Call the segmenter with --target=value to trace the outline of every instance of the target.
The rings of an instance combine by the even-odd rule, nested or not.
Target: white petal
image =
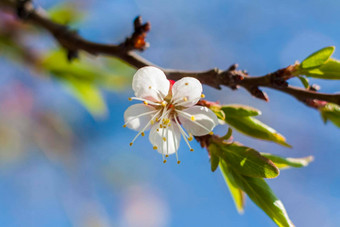
[[[196,79],[191,77],[185,77],[175,82],[172,88],[172,94],[173,98],[172,99],[174,103],[180,106],[187,107],[193,106],[194,105],[198,102],[201,97],[202,93],[202,86],[200,82]]]
[[[200,136],[204,135],[209,134],[218,123],[218,120],[216,116],[211,110],[206,107],[200,106],[195,106],[188,108],[177,113],[180,121],[182,125],[187,131],[188,133],[192,133],[195,136]],[[191,119],[191,116],[193,116],[193,119]]]
[[[167,155],[175,154],[179,147],[181,136],[179,130],[175,124],[175,122],[171,122],[171,126],[168,127],[164,129],[165,128],[159,128],[159,124],[156,125],[152,127],[149,135],[149,139],[151,143],[154,147],[157,147],[157,151],[162,154]],[[164,140],[165,137],[165,142]]]
[[[126,127],[127,127],[134,130],[139,131],[143,129],[151,119],[154,114],[156,113],[156,109],[153,107],[148,105],[140,104],[135,104],[131,106],[124,112],[124,119],[126,123]]]
[[[166,77],[162,70],[152,66],[148,66],[139,69],[135,74],[133,78],[132,85],[136,97],[147,99],[153,101],[162,101],[164,97],[168,95],[170,84],[169,80]]]

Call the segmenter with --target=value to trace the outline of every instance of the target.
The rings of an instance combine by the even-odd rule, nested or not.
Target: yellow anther
[[[177,164],[180,164],[180,161],[177,161]]]
[[[156,131],[159,132],[159,129],[157,127]]]
[[[145,133],[143,132],[142,131],[141,136],[145,136]]]
[[[151,119],[150,124],[153,125],[154,123],[153,119],[152,121]]]
[[[147,88],[151,89],[153,87],[150,86]]]
[[[166,163],[168,161],[164,160],[163,159],[163,163]]]
[[[131,142],[130,145],[131,146],[134,144]]]
[[[191,148],[190,151],[193,152],[195,150]]]
[[[124,128],[127,127],[125,124],[123,126]]]
[[[143,102],[145,103],[143,104],[148,105],[148,102],[146,101]]]
[[[195,117],[193,116],[191,116],[191,120],[194,121],[195,121]]]
[[[132,101],[132,98],[130,97],[127,99],[130,101]]]
[[[159,120],[160,119],[156,117],[155,121],[156,120],[157,123]]]
[[[157,146],[153,146],[153,149],[156,150],[159,148]]]
[[[164,101],[161,103],[163,107],[164,107],[168,104]]]
[[[189,85],[189,83],[185,83],[185,85]]]
[[[165,155],[165,157],[169,157],[169,155]]]
[[[166,139],[167,138],[163,137],[163,141],[166,141]]]
[[[205,95],[203,94],[201,94],[201,98],[205,98]]]
[[[184,96],[183,101],[187,101],[188,99],[189,98],[185,97]]]
[[[192,141],[193,140],[193,136],[190,132],[189,134],[188,141]]]
[[[214,134],[211,130],[211,132],[209,132],[209,135],[213,135]]]
[[[164,125],[160,124],[160,128],[163,128],[163,126]]]

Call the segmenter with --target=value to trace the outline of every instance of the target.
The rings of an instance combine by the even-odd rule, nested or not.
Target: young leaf
[[[234,116],[230,114],[227,112],[225,112],[225,120],[229,125],[233,127],[240,132],[252,137],[260,139],[272,141],[284,146],[288,147],[292,147],[290,145],[286,143],[286,139],[280,134],[270,127],[258,120],[252,117],[242,117]]]
[[[232,169],[228,168],[229,171],[238,186],[248,195],[250,199],[266,213],[278,226],[287,227],[294,226],[294,225],[289,218],[287,213],[282,203],[275,195],[267,184],[264,179],[259,178],[255,178],[244,176],[238,173]]]
[[[56,78],[63,80],[73,79],[80,80],[84,82],[88,82],[106,89],[115,90],[120,89],[124,89],[130,82],[130,78],[125,75],[132,75],[134,71],[121,63],[115,62],[114,63],[115,68],[113,70],[113,61],[106,61],[105,64],[98,65],[99,62],[91,61],[84,56],[81,57],[81,61],[77,60],[72,61],[71,63],[67,61],[66,54],[64,51],[58,51],[52,51],[45,57],[41,63],[40,67],[45,70],[49,73]],[[131,72],[128,74],[127,71]]]
[[[313,156],[311,156],[300,158],[285,158],[277,156],[267,153],[261,153],[261,155],[269,159],[280,169],[284,169],[292,167],[299,168],[307,166],[308,164],[314,160]]]
[[[232,135],[232,128],[229,127],[227,132],[225,136],[224,134],[223,138],[222,136],[221,139],[226,140],[230,139]]]
[[[225,113],[228,113],[228,115],[233,116],[241,117],[254,116],[261,115],[261,111],[252,107],[243,105],[236,104],[232,104],[230,105],[226,105],[222,106],[221,110]]]
[[[229,189],[230,192],[233,199],[238,212],[242,214],[244,211],[245,199],[245,195],[243,191],[239,188],[234,179],[232,174],[230,173],[226,164],[223,160],[219,163],[219,164],[221,172]]]
[[[51,20],[57,23],[63,24],[66,25],[75,22],[79,21],[83,15],[78,11],[79,7],[77,7],[73,4],[67,3],[64,3],[57,5],[47,11],[48,14]]]
[[[339,80],[340,78],[340,62],[337,60],[333,59],[329,59],[328,61],[319,67],[310,69],[303,70],[300,72],[299,73],[307,76],[308,77],[318,78],[323,79],[328,79]]]
[[[338,127],[340,127],[340,106],[332,103],[328,103],[323,107],[319,109],[320,112],[323,119],[325,123],[329,120]]]
[[[265,178],[276,178],[279,174],[279,169],[275,166],[273,162],[266,158],[260,155],[260,153],[253,149],[248,147],[242,146],[236,143],[229,144],[221,143],[217,143],[215,142],[210,144],[209,151],[218,155],[220,159],[224,160],[229,166],[239,173],[243,175],[254,177]]]
[[[211,171],[213,172],[217,169],[219,162],[219,158],[215,153],[214,151],[210,151],[210,157],[211,167]]]
[[[103,117],[105,116],[107,112],[107,108],[104,100],[98,88],[91,84],[91,83],[79,81],[77,80],[68,80],[63,82],[69,87],[72,93],[84,106],[94,117]]]
[[[302,62],[299,66],[303,69],[307,69],[317,67],[322,65],[330,58],[333,53],[335,49],[335,47],[333,46],[329,46],[315,52],[309,56],[304,60]]]
[[[307,89],[309,88],[309,83],[308,79],[302,76],[298,76],[298,79],[302,82],[303,86]]]

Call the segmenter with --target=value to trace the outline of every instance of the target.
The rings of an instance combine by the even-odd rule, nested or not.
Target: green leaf
[[[90,59],[85,56],[81,56],[81,61],[76,59],[71,62],[67,60],[65,51],[60,50],[55,51],[51,51],[47,56],[45,56],[40,66],[42,68],[48,72],[56,78],[63,80],[74,79],[89,82],[106,89],[115,90],[124,89],[131,81],[131,75],[133,75],[134,70],[117,61],[107,61],[103,63]]]
[[[323,107],[319,109],[320,112],[323,119],[325,123],[329,120],[330,121],[338,127],[340,127],[340,106],[332,103],[328,103]]]
[[[307,76],[308,77],[318,78],[323,79],[328,79],[339,80],[340,78],[340,62],[337,60],[333,59],[329,59],[328,61],[319,67],[317,68],[309,69],[300,71],[299,74],[302,74]]]
[[[219,157],[213,152],[210,153],[211,170],[213,172],[217,169],[219,162]]]
[[[86,82],[75,80],[68,80],[63,82],[70,88],[70,90],[80,103],[82,103],[85,108],[95,117],[104,117],[107,113],[107,108],[103,98],[98,88],[93,85],[93,84]]]
[[[299,66],[303,69],[307,69],[321,66],[322,65],[330,58],[333,53],[335,49],[335,47],[333,46],[329,46],[315,52],[309,56],[304,60],[302,62]]]
[[[223,143],[212,142],[209,147],[210,152],[218,155],[220,159],[222,159],[232,168],[239,173],[243,175],[254,177],[265,178],[276,178],[279,174],[279,169],[275,166],[273,162],[266,158],[260,155],[260,153],[253,149],[248,147],[242,146],[236,143],[229,144]]]
[[[232,135],[232,128],[229,127],[227,132],[225,136],[224,134],[223,138],[222,136],[221,139],[226,140],[230,139]]]
[[[286,139],[272,128],[258,120],[252,117],[244,117],[234,116],[228,112],[224,110],[227,110],[223,108],[221,109],[226,112],[225,113],[225,122],[240,132],[252,137],[256,138],[275,142],[279,144],[287,147],[291,147],[290,145],[286,143]]]
[[[223,113],[228,113],[228,115],[240,117],[254,116],[261,115],[261,111],[252,107],[243,105],[236,104],[232,104],[230,105],[226,105],[222,106],[221,110],[225,112]]]
[[[308,164],[314,160],[313,156],[311,156],[300,158],[286,158],[266,153],[261,153],[261,155],[269,159],[280,169],[284,169],[292,167],[299,168],[303,167],[308,166]]]
[[[248,195],[250,199],[266,213],[278,226],[287,227],[294,226],[289,218],[287,213],[282,202],[278,199],[267,184],[264,179],[259,178],[255,178],[244,176],[238,173],[229,167],[228,170],[232,176],[238,186]]]
[[[308,79],[302,76],[298,76],[298,79],[302,82],[303,86],[307,89],[309,88],[309,83]]]
[[[233,199],[238,212],[241,213],[245,212],[244,211],[245,200],[245,196],[244,192],[240,189],[238,185],[237,185],[233,176],[228,169],[228,168],[224,161],[221,161],[219,164],[221,172],[229,189],[230,192]]]
[[[47,11],[48,14],[51,20],[57,23],[65,25],[79,21],[83,16],[78,9],[79,9],[79,6],[74,5],[76,4],[67,3],[63,3],[58,5],[57,5]]]

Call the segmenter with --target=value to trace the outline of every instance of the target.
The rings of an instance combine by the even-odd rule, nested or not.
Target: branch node
[[[229,87],[234,90],[236,90],[241,81],[243,80],[246,75],[243,71],[237,70],[236,70],[238,66],[237,64],[232,64],[228,69],[224,71],[219,73],[219,77],[221,81],[220,84],[222,84]]]
[[[78,59],[79,57],[79,51],[77,50],[68,50],[67,53],[67,59],[70,63],[71,62],[75,59]]]
[[[17,0],[17,4],[16,13],[18,17],[19,18],[23,20],[27,20],[32,13],[34,9],[33,4],[32,5],[31,0]]]
[[[306,99],[301,101],[304,102],[307,106],[317,109],[324,107],[328,102],[320,100],[314,99]]]
[[[259,87],[253,86],[255,87],[252,87],[248,89],[251,94],[255,97],[263,100],[267,102],[269,101],[268,95],[263,91],[258,88]]]
[[[309,88],[309,90],[314,91],[319,91],[321,87],[320,86],[316,84],[312,84]]]
[[[127,52],[131,50],[138,50],[142,51],[149,47],[149,43],[145,41],[146,37],[148,31],[149,32],[151,28],[151,23],[147,22],[143,24],[141,16],[137,16],[139,17],[136,17],[133,23],[134,25],[134,31],[131,37],[126,38],[125,42],[120,45],[123,49]]]

